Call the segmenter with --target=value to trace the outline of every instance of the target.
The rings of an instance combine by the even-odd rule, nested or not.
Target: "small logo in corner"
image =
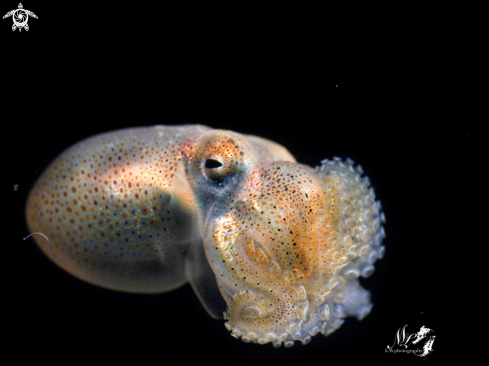
[[[392,346],[387,346],[385,352],[390,353],[411,353],[420,357],[425,358],[433,353],[433,347],[436,336],[434,330],[422,326],[417,333],[410,334],[406,333],[405,329],[407,326],[406,324],[402,329],[400,328],[397,332]]]
[[[29,16],[30,16],[37,19],[38,17],[32,12],[23,8],[23,4],[19,3],[18,8],[11,11],[4,15],[3,18],[4,19],[8,17],[12,16],[14,25],[13,23],[12,30],[15,31],[18,27],[19,33],[23,27],[27,32],[29,29],[29,27],[27,23],[28,21]]]

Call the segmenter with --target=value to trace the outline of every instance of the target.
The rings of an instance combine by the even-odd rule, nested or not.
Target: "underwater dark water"
[[[386,345],[392,345],[396,331],[408,323],[408,332],[416,332],[422,325],[434,330],[439,338],[450,338],[446,323],[455,292],[460,291],[458,261],[465,261],[464,247],[470,245],[471,228],[464,221],[473,214],[468,197],[480,185],[479,167],[487,147],[476,111],[481,99],[470,88],[471,23],[463,13],[442,20],[408,14],[389,20],[378,17],[320,16],[312,9],[297,13],[238,16],[241,11],[230,11],[229,16],[216,16],[216,12],[149,7],[132,19],[133,8],[101,9],[96,17],[83,7],[60,25],[61,10],[34,4],[23,4],[40,18],[29,20],[30,32],[12,32],[6,21],[0,30],[10,52],[1,69],[8,82],[2,84],[5,163],[2,188],[5,193],[3,229],[3,330],[6,352],[22,357],[42,359],[115,358],[186,364],[282,364],[414,360],[416,356],[386,354]],[[327,337],[316,335],[306,347],[298,343],[289,349],[245,343],[230,336],[223,323],[208,316],[189,285],[160,295],[132,295],[97,288],[70,276],[47,259],[31,239],[23,240],[28,234],[23,208],[30,188],[52,159],[77,141],[99,133],[126,127],[197,123],[268,138],[285,146],[302,163],[312,166],[335,156],[351,159],[360,164],[371,181],[386,217],[385,258],[376,262],[374,275],[360,282],[372,293],[373,311],[362,322],[349,318],[338,331]],[[435,343],[431,359],[448,357],[442,341]],[[110,15],[110,22],[101,22],[101,12]]]

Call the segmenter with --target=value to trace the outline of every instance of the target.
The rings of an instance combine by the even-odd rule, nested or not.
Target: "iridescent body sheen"
[[[80,142],[62,153],[44,172],[30,192],[26,208],[26,216],[30,232],[44,233],[49,240],[38,234],[32,237],[47,256],[62,268],[77,277],[96,285],[115,290],[138,293],[154,293],[172,290],[189,281],[208,312],[215,318],[224,317],[232,335],[245,341],[291,346],[296,339],[306,343],[317,333],[328,335],[339,327],[346,316],[365,317],[371,309],[370,294],[359,285],[358,276],[368,277],[373,271],[373,263],[383,256],[384,218],[369,181],[351,161],[327,160],[314,169],[297,163],[290,153],[282,146],[261,138],[196,125],[192,126],[161,126],[121,130],[99,135]]]

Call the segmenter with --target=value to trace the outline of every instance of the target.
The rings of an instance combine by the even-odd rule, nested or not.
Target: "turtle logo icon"
[[[19,33],[23,27],[27,32],[29,29],[29,27],[27,23],[28,21],[29,16],[30,16],[37,19],[38,17],[32,12],[23,8],[23,4],[19,3],[18,8],[11,11],[4,15],[3,18],[4,19],[8,17],[12,16],[14,25],[13,23],[12,30],[15,31],[18,27]]]

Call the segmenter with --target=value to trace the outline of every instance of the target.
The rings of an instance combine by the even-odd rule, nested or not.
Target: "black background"
[[[428,362],[445,359],[455,350],[446,346],[467,307],[460,294],[471,275],[460,269],[475,256],[473,236],[479,221],[472,205],[483,199],[482,186],[487,140],[481,132],[488,116],[479,112],[483,97],[474,86],[478,81],[475,65],[478,57],[475,39],[479,30],[470,10],[454,7],[431,11],[410,7],[357,7],[351,4],[345,9],[283,6],[271,9],[249,5],[217,7],[189,4],[156,6],[148,2],[117,6],[52,4],[29,1],[22,4],[40,18],[29,20],[30,31],[11,31],[12,18],[0,21],[2,92],[2,190],[7,198],[3,203],[2,254],[2,322],[6,354],[22,359],[51,360],[117,358],[186,364],[296,364],[372,361],[379,362],[417,361],[417,356],[385,354],[385,347],[393,343],[395,332],[406,324],[409,334],[423,325],[436,331],[437,340]],[[291,349],[246,344],[231,337],[221,321],[211,320],[188,285],[170,293],[148,296],[124,294],[100,289],[71,277],[44,257],[31,239],[23,240],[28,234],[24,219],[24,207],[28,191],[47,164],[71,144],[98,133],[127,127],[184,123],[197,123],[269,138],[287,147],[299,162],[314,166],[327,157],[349,157],[363,167],[381,201],[386,218],[385,259],[377,262],[373,276],[361,283],[372,293],[373,311],[365,320],[348,319],[340,329],[326,338],[318,334],[306,347],[297,342]],[[13,2],[2,2],[3,14],[18,6]]]

